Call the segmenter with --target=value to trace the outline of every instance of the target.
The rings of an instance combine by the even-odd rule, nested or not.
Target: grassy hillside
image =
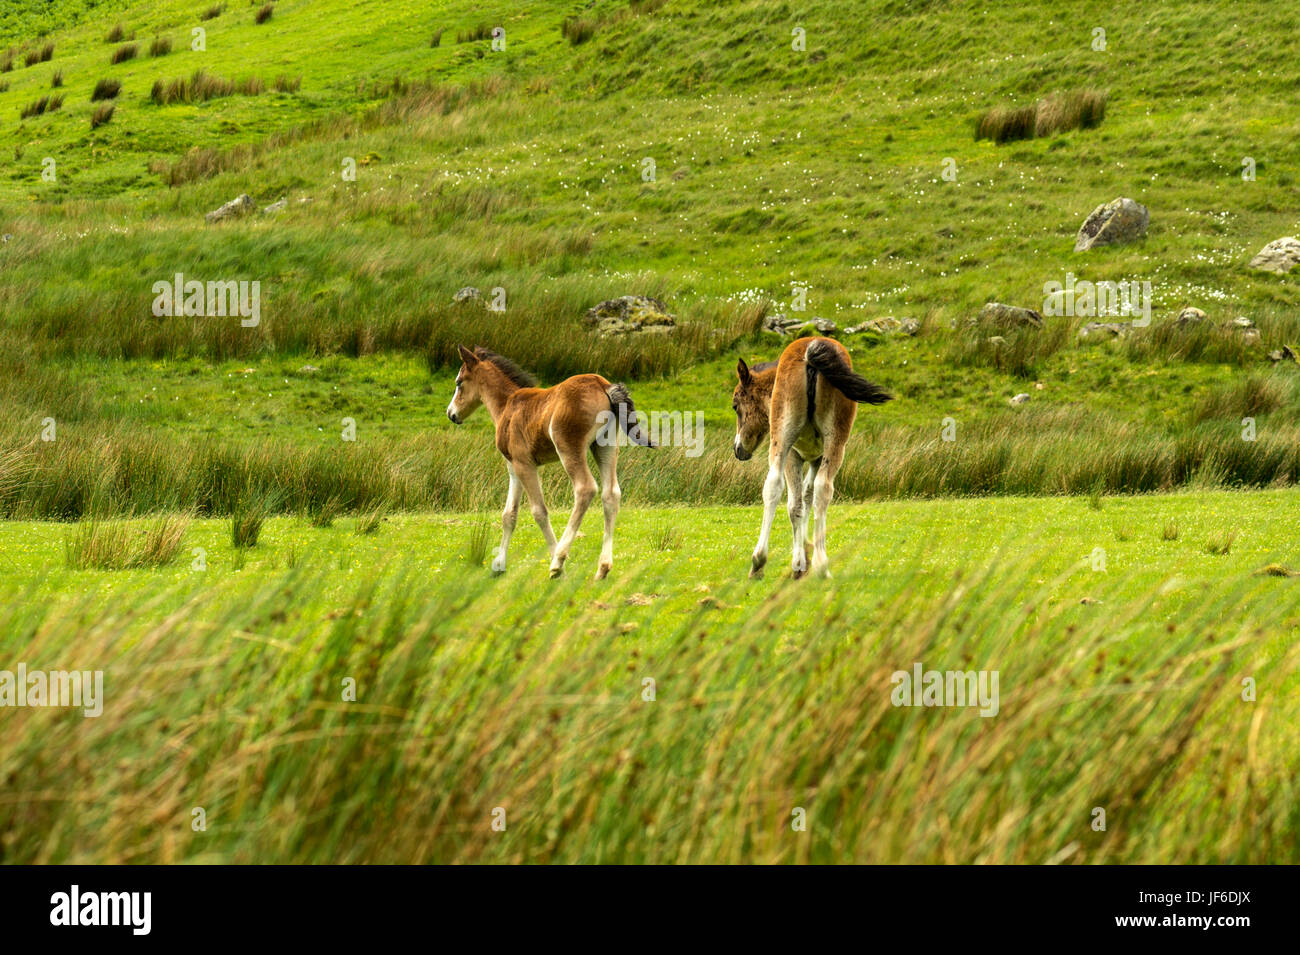
[[[851,493],[1144,490],[1189,482],[1269,484],[1295,480],[1296,365],[1272,366],[1267,353],[1298,341],[1295,280],[1244,268],[1264,242],[1295,231],[1296,117],[1288,107],[1297,13],[1264,5],[1183,4],[1174,9],[1065,3],[1028,11],[1017,5],[834,3],[809,12],[778,3],[621,2],[508,4],[312,3],[281,0],[265,23],[244,3],[61,4],[40,26],[22,3],[3,22],[14,66],[0,78],[0,148],[15,158],[0,177],[1,307],[7,340],[3,444],[11,449],[9,487],[29,482],[33,439],[50,416],[132,471],[144,442],[157,462],[184,453],[172,424],[198,418],[207,440],[231,451],[266,437],[223,383],[236,369],[249,380],[277,382],[256,414],[275,417],[275,445],[286,461],[305,453],[345,411],[404,441],[402,450],[372,447],[393,469],[417,453],[434,472],[446,463],[437,434],[455,342],[478,341],[515,356],[550,381],[580,371],[670,383],[661,400],[705,412],[720,455],[729,429],[729,370],[736,356],[774,358],[781,342],[755,332],[763,313],[789,311],[792,282],[808,286],[808,312],[848,326],[888,314],[922,321],[918,337],[845,336],[859,363],[901,397],[863,427],[900,445],[929,447],[944,417],[960,422],[969,453],[1037,470],[1014,438],[1027,430],[1067,448],[1082,422],[1115,448],[1188,447],[1143,477],[1111,467],[1077,480],[972,481],[936,462],[920,483],[898,470]],[[1000,347],[956,328],[989,299],[1041,309],[1044,282],[1078,279],[1151,281],[1155,323],[1120,343],[1082,344],[1075,334],[1087,318],[1053,318],[1044,332],[1010,332]],[[1086,87],[1108,94],[1101,126],[1007,144],[973,138],[980,113]],[[202,280],[259,280],[263,318],[253,329],[224,318],[154,318],[152,283],[179,273]],[[652,341],[594,340],[576,318],[598,300],[630,292],[662,297],[684,324],[675,337]],[[1148,204],[1153,219],[1145,240],[1076,254],[1071,239],[1089,209],[1120,194]],[[202,72],[250,91],[194,102],[154,102],[152,90]],[[1170,332],[1168,319],[1191,303],[1220,323],[1244,314],[1261,330],[1255,345],[1228,331]],[[320,402],[321,386],[281,370],[324,362],[337,369],[336,382],[375,381],[373,390]],[[286,198],[284,211],[208,226],[202,214],[246,191],[260,208]],[[449,304],[463,285],[507,290],[504,315]],[[1237,447],[1244,415],[1279,452]],[[161,383],[175,408],[161,419],[144,407]],[[8,513],[75,517],[81,506],[41,511],[10,501]],[[1005,406],[1018,392],[1031,394],[1032,426]],[[117,487],[113,507],[146,509],[154,502]],[[24,107],[55,94],[62,108],[20,120]],[[89,118],[102,101],[116,104],[111,120],[92,131]],[[115,99],[90,102],[100,80],[121,83]],[[112,65],[116,49],[135,43],[137,56]],[[492,50],[491,27],[505,29],[505,49]],[[155,37],[170,39],[170,53],[150,55]],[[204,51],[190,49],[194,28],[206,30]],[[1241,178],[1245,156],[1255,160],[1255,181]]]

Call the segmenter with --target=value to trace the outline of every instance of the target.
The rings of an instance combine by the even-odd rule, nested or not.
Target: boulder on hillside
[[[463,287],[455,293],[452,300],[453,304],[463,304],[469,302],[477,302],[483,305],[480,291],[475,287]]]
[[[1149,223],[1149,210],[1132,199],[1121,197],[1099,206],[1092,211],[1079,230],[1074,251],[1084,251],[1094,247],[1130,242],[1144,235]]]
[[[898,334],[909,336],[914,336],[920,332],[920,322],[911,318],[898,319],[892,316],[881,316],[844,329],[844,334],[858,334],[865,333],[882,336]]]
[[[1190,306],[1182,308],[1174,321],[1175,326],[1182,328],[1200,324],[1206,321],[1207,317],[1206,313],[1201,309]]]
[[[1293,237],[1283,237],[1268,243],[1249,263],[1249,268],[1284,274],[1300,263],[1300,240]]]
[[[254,208],[254,202],[249,194],[242,194],[213,211],[206,214],[205,219],[208,223],[212,223],[241,216]]]
[[[584,324],[595,327],[598,334],[605,337],[632,333],[669,334],[676,328],[676,320],[661,301],[647,296],[625,295],[618,298],[604,301],[587,310],[583,317]]]

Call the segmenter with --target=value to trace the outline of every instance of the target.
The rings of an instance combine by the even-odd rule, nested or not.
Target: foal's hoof
[[[563,566],[559,567],[551,567],[549,574],[551,579],[557,579],[563,576]]]
[[[792,578],[796,580],[800,579],[805,576],[807,572],[806,569],[800,568],[792,568]]]
[[[763,572],[766,561],[766,556],[754,555],[751,562],[751,569],[748,576],[752,579],[761,579],[763,576]]]
[[[599,565],[599,566],[595,576],[596,581],[605,579],[611,569],[612,565],[603,563]]]

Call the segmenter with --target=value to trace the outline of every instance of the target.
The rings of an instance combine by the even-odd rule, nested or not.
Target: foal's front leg
[[[535,467],[515,461],[515,472],[530,500],[531,511],[546,540],[549,558],[554,556],[556,545],[556,541],[549,518],[549,514],[544,499],[540,479]]]
[[[500,546],[491,566],[492,572],[496,574],[503,573],[506,568],[508,547],[517,522],[518,511],[522,492],[522,485],[512,465],[507,461],[507,467],[509,482],[507,499],[502,516],[502,537]]]

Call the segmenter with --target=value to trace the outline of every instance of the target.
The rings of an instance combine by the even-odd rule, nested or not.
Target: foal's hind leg
[[[616,444],[605,445],[597,444],[592,447],[598,463],[604,515],[604,533],[601,554],[596,579],[603,579],[612,567],[614,530],[621,499],[621,491],[616,472],[618,448]]]
[[[791,452],[786,459],[783,473],[787,490],[788,504],[788,512],[792,528],[792,572],[795,579],[802,577],[808,571],[808,565],[805,547],[806,522],[805,496],[803,490],[801,475],[804,459],[796,452]]]
[[[498,552],[491,565],[493,573],[502,573],[506,568],[507,551],[511,537],[516,525],[520,500],[522,493],[522,485],[513,467],[508,461],[506,465],[508,471],[509,479],[509,486],[507,499],[502,518],[502,538]]]
[[[563,572],[563,567],[586,512],[596,494],[597,486],[586,460],[586,445],[578,449],[560,450],[560,459],[573,484],[574,490],[574,507],[566,527],[553,553],[550,569],[551,578],[559,577]]]
[[[826,547],[826,514],[834,492],[834,479],[843,460],[845,434],[835,439],[827,438],[825,451],[812,485],[814,524],[814,548],[812,562],[813,573],[825,577],[830,577]]]

